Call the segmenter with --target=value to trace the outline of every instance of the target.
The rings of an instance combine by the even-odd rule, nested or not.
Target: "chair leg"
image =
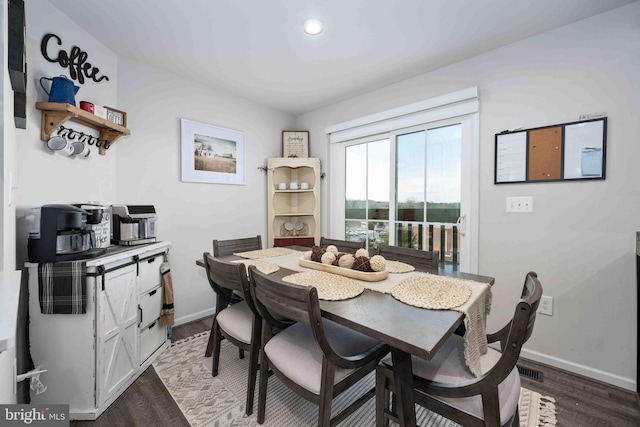
[[[330,427],[331,423],[331,408],[332,404],[335,369],[335,365],[329,363],[325,356],[323,358],[322,375],[320,391],[319,408],[318,427]]]
[[[212,353],[212,377],[217,377],[218,373],[220,355],[220,351],[222,336],[218,325],[216,321],[214,321],[214,329],[212,333],[213,338]]]
[[[249,354],[249,372],[247,390],[246,407],[245,414],[250,416],[253,412],[254,396],[255,388],[258,366],[259,348],[252,348]]]
[[[382,368],[378,367],[376,371],[376,427],[388,427],[389,423],[387,418],[385,416],[385,411],[388,411],[389,393],[387,387],[387,378]]]
[[[239,353],[239,359],[243,359],[244,357],[244,350],[242,348],[238,348],[239,352],[238,355]]]
[[[213,350],[214,333],[215,323],[215,315],[214,317],[210,332],[210,337],[209,337],[205,353],[205,357],[211,357]]]
[[[258,405],[258,413],[257,420],[259,424],[263,424],[265,419],[266,403],[267,382],[269,374],[268,373],[268,363],[267,358],[264,351],[260,351],[260,380],[259,384]]]

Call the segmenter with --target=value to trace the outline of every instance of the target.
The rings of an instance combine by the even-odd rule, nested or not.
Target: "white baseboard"
[[[636,392],[637,382],[633,379],[620,376],[582,365],[529,350],[523,348],[520,355],[524,358],[547,365],[584,376],[632,391]]]
[[[201,319],[202,318],[210,316],[215,313],[215,308],[211,308],[200,312],[190,314],[186,316],[181,317],[174,320],[174,326],[178,326],[184,324]]]

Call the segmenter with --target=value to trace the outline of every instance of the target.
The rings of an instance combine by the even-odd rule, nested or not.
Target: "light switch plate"
[[[506,197],[506,212],[511,213],[528,213],[532,212],[533,208],[533,200],[531,196],[521,196],[517,197]]]

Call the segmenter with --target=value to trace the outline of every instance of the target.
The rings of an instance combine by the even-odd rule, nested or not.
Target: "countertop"
[[[86,259],[86,265],[88,270],[91,270],[100,265],[110,264],[118,262],[130,257],[151,251],[162,252],[167,248],[170,248],[171,243],[167,241],[162,241],[143,245],[129,246],[121,246],[113,245],[108,247],[106,253],[97,257]],[[27,267],[35,267],[39,264],[28,262],[24,264]]]

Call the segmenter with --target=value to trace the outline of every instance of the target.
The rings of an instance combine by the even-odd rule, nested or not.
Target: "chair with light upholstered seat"
[[[262,249],[262,244],[261,235],[255,237],[221,240],[213,239],[213,257],[221,257],[231,255],[235,253]],[[220,298],[216,297],[216,314],[230,304],[234,304],[244,300],[238,292],[233,292],[228,297]],[[205,357],[210,357],[213,350],[214,324],[212,324],[210,336],[205,353]],[[239,358],[244,358],[244,350],[239,348]]]
[[[251,290],[258,313],[262,316],[262,349],[260,359],[260,375],[258,405],[258,421],[261,425],[265,421],[267,384],[269,368],[288,387],[304,398],[319,405],[318,426],[326,427],[336,425],[375,395],[375,387],[365,393],[331,419],[331,407],[333,398],[345,391],[366,375],[374,370],[379,361],[389,350],[388,346],[372,338],[321,317],[317,291],[315,287],[300,286],[273,279],[250,265],[249,274]],[[275,335],[271,334],[272,328],[286,328]]]
[[[256,314],[254,303],[250,293],[246,268],[243,263],[236,263],[226,262],[214,257],[209,253],[204,253],[203,258],[205,263],[206,273],[211,286],[214,290],[218,301],[210,338],[212,358],[212,376],[217,377],[219,366],[221,341],[223,336],[242,351],[248,351],[249,369],[247,385],[246,408],[246,415],[252,415],[254,394],[258,368],[258,358],[260,347],[261,320]],[[231,305],[231,302],[239,293],[244,299]]]
[[[412,248],[392,246],[382,244],[378,246],[378,254],[389,260],[400,261],[411,265],[418,268],[430,270],[437,270],[439,262],[439,251],[430,251]]]
[[[358,249],[366,247],[364,242],[346,241],[347,240],[329,239],[321,236],[320,243],[320,247],[326,248],[327,246],[332,245],[336,246],[339,252],[351,253],[351,254],[355,253]]]
[[[529,338],[533,330],[537,310],[542,294],[542,287],[535,272],[530,272],[526,276],[521,298],[516,307],[512,320],[498,332],[487,335],[488,342],[500,342],[501,352],[490,347],[480,360],[482,375],[476,378],[467,368],[464,357],[464,337],[453,334],[430,361],[412,356],[412,362],[415,402],[461,425],[470,427],[501,426],[519,426],[519,417],[518,404],[520,392],[520,378],[516,365],[522,346]],[[394,390],[393,368],[391,358],[384,358],[376,370],[376,418],[378,427],[388,425],[388,419],[398,420],[393,408],[389,408],[389,392]]]

